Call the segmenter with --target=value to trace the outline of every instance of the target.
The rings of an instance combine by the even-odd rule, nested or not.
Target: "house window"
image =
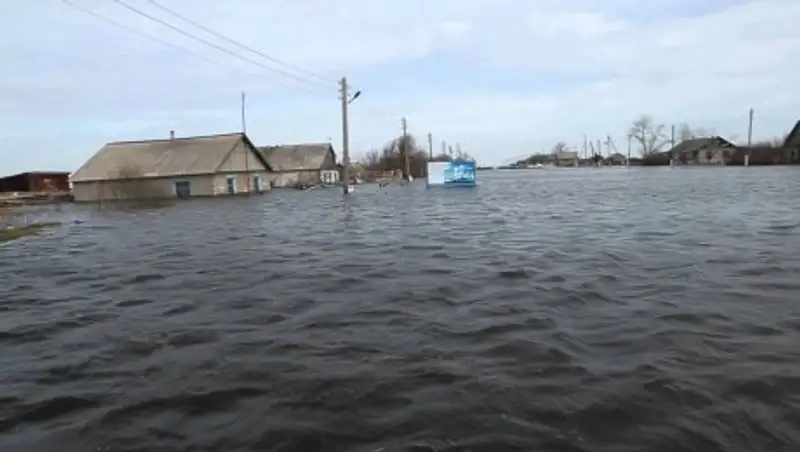
[[[800,159],[800,151],[797,149],[793,149],[792,152],[792,160],[794,161],[798,161],[796,160]]]
[[[256,174],[253,178],[253,190],[258,193],[262,192],[262,183],[261,176]]]
[[[189,181],[185,180],[179,181],[174,181],[174,190],[176,198],[185,199],[191,197],[191,185]]]
[[[227,176],[227,190],[228,194],[236,194],[237,192],[236,180],[236,176]]]

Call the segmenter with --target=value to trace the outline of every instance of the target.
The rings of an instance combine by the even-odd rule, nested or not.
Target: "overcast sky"
[[[247,132],[259,145],[332,140],[337,150],[341,148],[341,127],[335,80],[344,75],[364,94],[351,105],[351,144],[356,157],[401,133],[401,117],[408,117],[409,131],[424,141],[431,131],[437,149],[441,140],[457,143],[484,164],[498,164],[551,147],[559,140],[579,146],[585,133],[595,140],[610,134],[624,153],[629,123],[641,114],[652,114],[658,122],[712,127],[722,136],[745,139],[749,107],[756,108],[755,137],[766,138],[786,133],[800,117],[800,27],[800,1],[794,0],[557,0],[157,0],[164,5],[216,31],[305,72],[297,72],[193,27],[146,0],[122,0],[130,5],[260,64],[244,61],[131,12],[113,0],[70,0],[75,4],[185,50],[178,50],[98,19],[59,0],[0,0],[0,157],[0,174],[37,169],[75,170],[106,141],[168,137],[171,128],[180,136],[240,131],[240,92],[247,91]]]

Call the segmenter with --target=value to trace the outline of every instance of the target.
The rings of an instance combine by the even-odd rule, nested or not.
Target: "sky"
[[[351,158],[356,158],[401,134],[401,118],[407,118],[408,132],[424,143],[431,132],[435,151],[445,142],[459,146],[486,166],[504,164],[531,154],[550,150],[558,141],[579,148],[585,136],[594,141],[610,136],[619,151],[626,153],[629,125],[641,115],[651,115],[657,123],[702,126],[735,141],[746,140],[749,108],[755,109],[754,140],[786,134],[800,117],[800,57],[800,2],[796,0],[423,0],[120,0],[126,4],[208,42],[201,42],[127,9],[116,0],[1,0],[0,25],[0,174],[33,170],[75,170],[108,141],[168,138],[171,129],[178,137],[241,131],[241,99],[245,91],[246,133],[259,145],[331,141],[338,153],[342,146],[341,110],[336,81],[345,75],[351,88],[362,92],[349,106]],[[159,4],[260,53],[254,53],[171,15]]]

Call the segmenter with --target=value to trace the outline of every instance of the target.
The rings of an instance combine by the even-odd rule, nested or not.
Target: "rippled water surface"
[[[478,189],[426,190],[424,185],[382,188],[363,186],[347,201],[335,190],[273,192],[262,197],[188,201],[168,208],[130,211],[99,211],[95,206],[71,206],[42,213],[67,225],[46,235],[0,245],[0,451],[470,451],[745,451],[800,451],[800,172],[797,168],[735,169],[560,170],[482,173]]]

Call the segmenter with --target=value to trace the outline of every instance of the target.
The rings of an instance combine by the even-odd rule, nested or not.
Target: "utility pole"
[[[441,154],[443,155],[447,155],[447,146],[446,141],[442,140],[441,145]]]
[[[406,181],[410,181],[410,164],[408,148],[407,122],[404,116],[401,121],[403,133],[402,150],[404,162],[404,178]]]
[[[745,166],[749,166],[750,159],[752,150],[751,145],[752,147],[752,135],[753,127],[754,113],[754,109],[750,107],[749,111],[748,134],[747,142],[748,150],[745,161]]]
[[[244,91],[242,91],[241,96],[241,124],[242,134],[246,136],[246,95]],[[250,193],[252,186],[251,179],[251,175],[249,171],[249,149],[245,149],[245,166],[247,189],[247,193]]]
[[[649,151],[647,148],[646,136],[646,132],[644,127],[642,127],[641,134],[640,134],[642,149],[642,157],[647,156],[647,155]]]
[[[630,133],[627,136],[627,157],[626,166],[630,166],[631,152],[632,141],[632,137]]]
[[[583,139],[583,157],[584,159],[589,158],[588,153],[588,138],[586,134],[584,134]]]
[[[349,179],[349,137],[348,114],[348,95],[347,90],[348,86],[346,77],[342,77],[340,83],[340,96],[341,104],[342,126],[342,179],[343,193],[346,195],[350,194]]]
[[[433,161],[433,140],[432,133],[428,133],[428,137],[429,157],[429,161]]]

